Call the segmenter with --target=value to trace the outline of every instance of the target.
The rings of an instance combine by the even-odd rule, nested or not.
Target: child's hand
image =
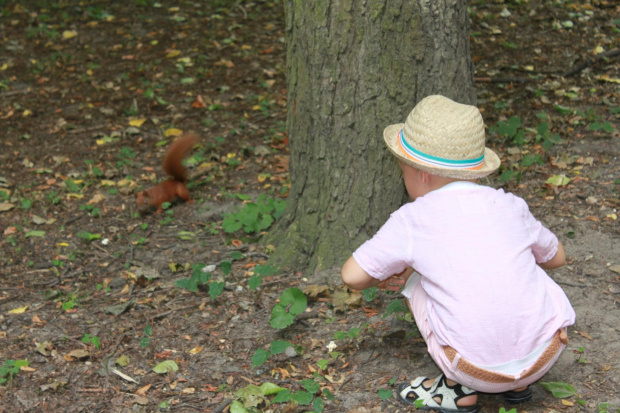
[[[406,283],[409,277],[414,271],[412,268],[408,267],[405,270],[390,277],[378,284],[377,287],[380,289],[384,289],[390,291],[398,291],[402,289]]]
[[[387,279],[378,284],[377,283],[377,288],[384,290],[392,291],[396,292],[401,290],[400,289],[405,286],[406,280],[396,276],[392,276]]]

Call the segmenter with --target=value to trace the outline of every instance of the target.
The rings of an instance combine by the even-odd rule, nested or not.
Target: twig
[[[537,81],[540,79],[534,78],[512,77],[476,77],[474,82],[487,83],[527,83]]]
[[[595,286],[588,284],[580,284],[562,281],[557,281],[555,282],[561,285],[572,286],[572,287],[591,288]]]
[[[233,400],[234,399],[226,399],[221,403],[214,409],[212,413],[222,413],[226,408]]]
[[[563,76],[566,77],[572,76],[582,71],[588,67],[602,60],[620,55],[620,48],[616,48],[597,55],[592,59],[587,60],[583,63],[570,69],[566,72],[565,72]]]

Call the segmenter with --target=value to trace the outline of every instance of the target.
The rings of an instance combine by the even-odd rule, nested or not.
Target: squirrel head
[[[142,191],[135,194],[136,202],[137,206],[139,210],[143,210],[149,207],[150,205],[150,199],[147,191]]]

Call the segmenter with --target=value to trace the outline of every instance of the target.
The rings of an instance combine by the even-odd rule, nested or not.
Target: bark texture
[[[286,211],[266,240],[277,247],[272,259],[276,264],[302,270],[307,273],[339,267],[352,251],[373,235],[395,209],[402,204],[405,194],[396,160],[390,155],[383,142],[383,130],[388,124],[401,123],[419,100],[431,94],[442,94],[464,103],[475,104],[472,63],[469,46],[469,23],[465,0],[285,0],[287,45],[288,125],[291,158],[290,167],[292,185]]]

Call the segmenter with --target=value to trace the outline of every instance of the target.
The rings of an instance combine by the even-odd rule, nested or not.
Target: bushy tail
[[[186,182],[187,178],[186,174],[186,170],[182,163],[183,160],[186,155],[194,146],[198,141],[198,137],[193,134],[184,134],[174,141],[168,150],[164,158],[163,164],[163,168],[165,172],[176,180],[182,182]]]

